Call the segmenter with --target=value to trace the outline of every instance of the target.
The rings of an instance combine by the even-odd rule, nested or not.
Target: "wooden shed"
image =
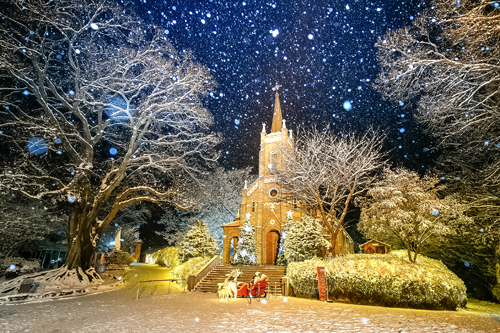
[[[375,240],[371,240],[358,246],[362,251],[363,249],[363,253],[368,254],[378,253],[383,254],[389,253],[392,247],[388,244]]]

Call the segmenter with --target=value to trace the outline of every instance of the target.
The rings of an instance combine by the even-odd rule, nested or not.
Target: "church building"
[[[287,130],[285,121],[282,117],[277,84],[276,89],[273,119],[270,133],[268,134],[264,123],[260,137],[259,166],[258,179],[249,185],[245,184],[242,195],[242,201],[238,215],[235,220],[222,226],[224,231],[223,250],[223,265],[231,264],[237,245],[239,232],[243,225],[245,216],[249,216],[250,222],[255,231],[259,265],[274,265],[277,257],[279,241],[287,216],[291,215],[295,221],[300,221],[305,213],[297,199],[286,193],[280,186],[277,175],[281,165],[281,149],[294,149],[294,141],[291,130]],[[353,243],[349,235],[342,229],[338,236],[336,253],[353,253]]]

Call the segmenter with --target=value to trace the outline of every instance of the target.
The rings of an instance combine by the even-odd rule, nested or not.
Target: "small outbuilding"
[[[388,244],[373,239],[363,244],[359,245],[359,248],[366,254],[372,254],[376,253],[385,254],[390,252],[391,248],[392,247]]]

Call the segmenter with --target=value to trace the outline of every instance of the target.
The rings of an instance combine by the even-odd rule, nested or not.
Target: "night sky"
[[[212,0],[196,1],[161,1],[141,0],[133,3],[142,18],[162,29],[179,52],[190,50],[197,61],[209,68],[218,86],[206,98],[204,103],[214,116],[215,122],[213,130],[221,133],[224,140],[219,148],[222,153],[220,162],[225,168],[257,167],[261,125],[264,121],[270,130],[274,100],[273,86],[278,82],[281,86],[280,97],[283,115],[289,129],[296,129],[297,125],[314,123],[322,127],[329,123],[339,132],[344,129],[363,131],[373,125],[387,132],[386,147],[393,162],[423,172],[434,163],[429,150],[433,146],[432,142],[414,122],[412,105],[386,102],[372,86],[379,70],[374,43],[387,31],[411,24],[411,20],[419,15],[425,5],[415,1],[258,1],[249,0],[228,2]],[[343,107],[346,100],[352,104],[350,111]]]

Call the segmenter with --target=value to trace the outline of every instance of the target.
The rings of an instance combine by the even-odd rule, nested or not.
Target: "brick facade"
[[[287,216],[287,212],[292,212],[293,220],[300,220],[303,213],[299,203],[292,197],[283,191],[277,180],[277,172],[281,165],[281,149],[293,149],[294,143],[291,131],[287,130],[285,122],[282,118],[279,96],[276,92],[272,129],[272,133],[266,134],[264,123],[261,135],[259,157],[259,177],[251,184],[244,187],[242,194],[242,202],[240,206],[240,211],[234,222],[223,225],[224,232],[223,249],[223,265],[230,264],[232,259],[231,250],[231,242],[235,246],[246,215],[250,213],[250,222],[255,231],[259,265],[274,265],[276,251]],[[343,229],[339,236],[338,249],[345,248],[345,240],[348,236]],[[351,251],[341,251],[336,253],[349,252]],[[351,249],[353,244],[349,244]]]

